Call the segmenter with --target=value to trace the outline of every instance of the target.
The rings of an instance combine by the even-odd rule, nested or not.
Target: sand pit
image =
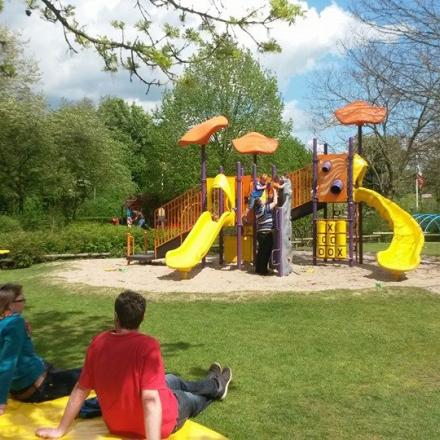
[[[144,292],[161,293],[180,292],[218,294],[262,292],[296,292],[319,291],[335,289],[350,289],[379,288],[393,286],[425,288],[434,293],[440,293],[440,258],[425,258],[417,270],[407,273],[405,279],[397,282],[390,274],[379,267],[375,261],[374,255],[366,255],[362,266],[349,267],[346,263],[321,264],[317,266],[311,265],[311,255],[303,252],[295,252],[293,263],[293,271],[288,277],[268,276],[259,276],[253,273],[252,268],[239,272],[234,267],[220,267],[214,258],[209,259],[206,268],[198,267],[191,272],[186,279],[182,279],[179,273],[163,265],[141,265],[134,263],[128,266],[125,259],[107,259],[77,260],[63,264],[55,263],[57,266],[50,276],[56,281],[102,287],[128,288]]]

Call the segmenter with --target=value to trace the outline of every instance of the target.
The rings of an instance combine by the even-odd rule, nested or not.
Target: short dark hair
[[[119,294],[115,301],[115,311],[117,319],[121,328],[132,330],[138,329],[142,321],[143,321],[146,308],[146,299],[140,294],[131,290],[126,290]]]

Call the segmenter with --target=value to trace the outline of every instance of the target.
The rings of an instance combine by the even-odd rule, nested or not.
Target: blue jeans
[[[81,368],[77,368],[68,370],[60,370],[50,366],[48,369],[46,378],[40,387],[28,398],[23,400],[25,402],[35,403],[42,402],[59,398],[59,397],[68,396],[79,379],[81,372]]]
[[[194,417],[206,408],[211,403],[218,398],[218,383],[216,379],[210,378],[199,381],[185,381],[179,377],[173,374],[166,374],[166,385],[172,390],[178,401],[178,420],[174,431],[180,429],[188,418]]]

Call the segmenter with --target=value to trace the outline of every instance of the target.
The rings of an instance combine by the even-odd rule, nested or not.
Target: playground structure
[[[353,256],[356,242],[360,243],[359,239],[355,240],[355,226],[356,222],[354,204],[363,202],[376,209],[380,216],[385,219],[393,230],[393,238],[389,246],[386,250],[378,252],[377,257],[378,264],[385,269],[399,276],[404,272],[415,269],[420,263],[420,256],[424,241],[424,235],[414,218],[395,203],[372,190],[362,187],[362,182],[367,170],[368,164],[360,155],[353,153],[353,139],[350,137],[348,154],[326,154],[318,155],[315,140],[313,150],[313,217],[314,225],[313,264],[317,263],[317,258],[338,260],[346,258],[346,233],[348,228],[348,262],[351,267],[354,261]],[[347,217],[328,219],[326,213],[323,220],[317,218],[317,206],[319,202],[330,203],[347,203]],[[358,261],[360,261],[360,252],[358,248]]]
[[[245,228],[242,219],[242,214],[245,201],[243,187],[250,189],[256,180],[256,154],[272,154],[278,146],[277,141],[255,132],[234,140],[233,145],[241,154],[254,154],[254,160],[252,177],[243,175],[241,163],[237,162],[235,177],[227,177],[221,172],[212,180],[206,179],[206,145],[212,134],[228,125],[227,118],[221,116],[211,119],[190,129],[178,142],[182,147],[191,144],[201,145],[201,199],[200,203],[202,211],[186,237],[181,237],[181,245],[175,249],[167,251],[165,258],[167,266],[178,270],[185,275],[205,257],[215,240],[219,235],[220,260],[230,262],[236,261],[238,269],[245,262],[255,261],[255,219],[251,234],[249,234],[250,228]],[[287,275],[290,267],[286,253],[290,248],[290,239],[291,231],[283,227],[283,211],[289,208],[281,206],[275,210],[275,248],[272,253],[272,266],[277,269],[279,276]],[[223,235],[223,227],[233,227],[235,233]],[[179,228],[175,223],[171,222],[168,230]],[[274,166],[272,172],[274,178],[276,171]],[[286,195],[290,184],[284,191]]]
[[[132,233],[128,232],[127,235],[127,250],[126,255],[127,263],[129,264],[134,261],[145,264],[151,262],[154,257],[154,252],[148,249],[148,239],[147,232],[145,229],[143,232],[143,253],[135,253],[135,239]]]
[[[349,140],[348,153],[328,154],[326,145],[323,154],[317,154],[317,141],[313,140],[313,164],[287,174],[287,184],[283,191],[283,203],[275,209],[274,222],[274,248],[271,258],[272,266],[281,277],[290,274],[292,221],[311,214],[313,225],[313,265],[319,259],[324,262],[347,260],[349,265],[363,262],[362,233],[362,203],[366,203],[375,209],[393,228],[393,238],[388,249],[377,254],[377,260],[380,266],[396,275],[416,268],[420,262],[420,254],[424,241],[423,233],[414,218],[392,201],[369,189],[362,187],[362,181],[368,166],[360,154],[362,150],[362,123],[379,123],[386,115],[386,111],[363,102],[356,102],[337,111],[336,116],[345,124],[354,124],[358,125],[357,154],[354,153],[354,139]],[[253,154],[254,158],[251,175],[244,175],[241,163],[237,161],[236,176],[225,176],[221,168],[215,178],[206,178],[206,147],[211,136],[228,125],[228,119],[220,115],[191,128],[179,141],[180,146],[200,145],[201,169],[201,189],[191,189],[173,200],[156,209],[154,216],[154,249],[141,255],[132,253],[127,256],[130,261],[137,260],[145,263],[164,257],[167,265],[185,275],[201,262],[205,264],[205,257],[218,237],[219,263],[236,264],[239,270],[244,263],[255,262],[256,244],[256,223],[253,215],[253,225],[243,225],[242,218],[245,202],[257,177],[256,154],[271,154],[277,149],[278,142],[259,133],[249,133],[233,141],[234,146],[241,154]],[[328,218],[328,205],[346,203],[346,217]],[[278,174],[272,166],[272,179]],[[317,216],[323,210],[322,217]]]

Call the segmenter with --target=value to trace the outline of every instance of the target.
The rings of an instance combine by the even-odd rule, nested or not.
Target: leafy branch
[[[135,0],[134,5],[140,19],[132,26],[120,20],[112,20],[111,25],[117,31],[116,35],[99,35],[88,30],[85,24],[80,23],[77,18],[75,7],[60,0],[26,0],[29,15],[32,11],[39,11],[44,20],[61,25],[69,48],[76,53],[79,48],[92,47],[104,61],[104,70],[112,72],[124,69],[129,72],[131,78],[136,77],[148,86],[161,86],[166,80],[176,80],[176,67],[180,65],[196,63],[213,56],[228,56],[235,50],[241,36],[247,37],[262,52],[280,52],[281,48],[275,39],[270,36],[271,26],[278,22],[285,22],[289,25],[293,24],[296,18],[303,15],[301,7],[286,0],[268,0],[263,4],[247,10],[239,17],[226,15],[223,5],[211,0],[206,9],[184,5],[180,0]],[[172,14],[170,20],[159,27],[152,17],[152,12],[163,8]],[[256,37],[256,31],[260,27],[266,31],[267,40]],[[193,55],[202,51],[203,55]]]

